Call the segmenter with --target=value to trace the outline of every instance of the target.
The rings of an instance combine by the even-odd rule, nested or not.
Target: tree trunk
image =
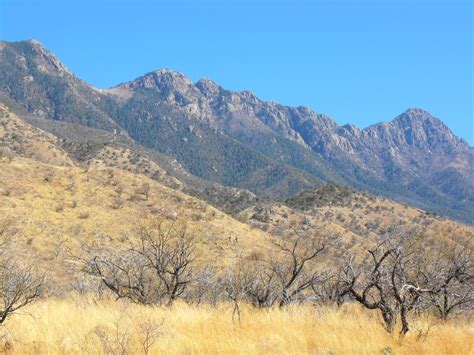
[[[402,324],[402,328],[400,332],[401,335],[405,335],[409,330],[409,327],[407,317],[407,309],[405,305],[402,305],[401,308],[400,317]]]
[[[387,332],[392,333],[395,325],[395,319],[392,311],[384,309],[384,310],[381,309],[382,316],[384,321]]]

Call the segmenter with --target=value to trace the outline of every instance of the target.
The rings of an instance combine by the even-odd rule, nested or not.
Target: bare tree
[[[92,259],[88,260],[86,271],[90,274],[98,276],[103,284],[116,295],[117,299],[126,298],[136,303],[147,304],[157,303],[161,299],[163,291],[159,288],[160,284],[154,284],[153,275],[146,267],[145,263],[141,258],[127,250],[123,251],[107,250],[107,252],[93,257]]]
[[[196,267],[193,271],[193,282],[189,284],[182,296],[188,303],[198,305],[205,303],[212,305],[216,305],[223,297],[223,286],[219,278],[217,270],[212,265],[206,265],[203,267]]]
[[[344,299],[347,294],[346,285],[344,281],[344,275],[339,272],[335,272],[331,270],[325,270],[320,276],[319,281],[312,284],[311,288],[313,292],[313,296],[317,302],[339,306],[340,306],[344,303]]]
[[[236,261],[232,267],[228,269],[223,278],[222,283],[224,286],[224,291],[226,298],[230,300],[234,306],[232,315],[233,319],[237,315],[240,324],[241,317],[240,306],[240,302],[247,300],[248,293],[254,280],[253,274],[249,272],[249,269],[245,267],[245,261],[238,257]]]
[[[319,273],[316,269],[314,263],[315,259],[325,248],[324,242],[320,239],[308,243],[299,238],[293,241],[272,241],[276,251],[270,255],[269,259],[257,260],[247,260],[240,258],[234,268],[227,273],[226,284],[226,292],[229,299],[236,305],[235,309],[238,311],[238,301],[246,301],[259,308],[270,307],[277,303],[282,307],[304,297],[301,296],[319,280]]]
[[[176,299],[182,295],[189,283],[193,280],[191,266],[194,260],[194,241],[186,235],[186,229],[182,226],[177,226],[174,222],[166,225],[163,221],[159,221],[151,227],[142,226],[138,230],[129,247],[122,250],[107,248],[101,248],[99,254],[91,257],[74,257],[86,263],[85,272],[100,277],[104,285],[119,298],[127,298],[135,302],[145,304],[160,304],[165,303],[170,307]]]
[[[158,322],[151,320],[146,320],[139,322],[138,326],[140,330],[139,334],[141,338],[141,346],[145,355],[150,354],[151,349],[158,339],[162,334],[162,328],[164,321]]]
[[[248,282],[247,293],[248,298],[252,305],[259,308],[270,307],[274,305],[278,298],[282,293],[282,286],[277,273],[277,269],[274,262],[261,261],[249,264],[249,275],[248,279],[252,282]]]
[[[428,294],[432,292],[431,288],[419,286],[423,281],[420,271],[420,265],[424,264],[423,247],[418,245],[420,238],[414,237],[410,239],[404,237],[399,243],[389,240],[382,243],[375,248],[368,251],[370,257],[366,259],[355,268],[352,256],[344,266],[342,271],[345,277],[346,287],[344,292],[368,309],[380,310],[387,331],[392,332],[399,314],[402,325],[401,334],[406,334],[409,330],[407,313],[418,305],[422,294]]]
[[[0,232],[0,326],[4,323],[8,317],[37,299],[41,293],[44,280],[44,276],[38,276],[34,268],[18,261],[18,257],[14,255],[14,250],[9,244],[5,236],[6,229],[1,227]]]
[[[194,261],[194,250],[195,244],[193,239],[186,236],[186,230],[184,226],[176,227],[174,223],[167,227],[160,220],[153,229],[142,227],[139,230],[139,245],[131,248],[131,251],[136,253],[144,259],[146,267],[152,269],[154,273],[164,287],[165,291],[165,296],[168,298],[167,305],[171,306],[176,299],[181,296],[187,286],[192,280],[192,273],[189,265]]]
[[[474,308],[474,258],[472,244],[472,240],[464,242],[448,243],[441,243],[434,251],[422,274],[432,285],[433,292],[430,293],[430,301],[434,306],[440,318],[446,320],[450,315],[462,311]]]
[[[290,303],[296,299],[304,290],[311,288],[318,280],[320,274],[316,271],[309,271],[308,264],[316,259],[316,257],[326,248],[323,239],[318,239],[314,240],[309,244],[302,243],[299,236],[294,242],[273,241],[274,245],[282,256],[282,260],[276,260],[272,262],[272,269],[281,281],[281,293],[279,305],[281,307]],[[310,269],[315,270],[314,266]]]

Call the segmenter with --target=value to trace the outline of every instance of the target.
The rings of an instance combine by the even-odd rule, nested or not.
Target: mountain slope
[[[467,143],[454,136],[447,126],[427,112],[419,109],[410,109],[391,121],[360,129],[352,125],[339,126],[327,116],[318,114],[305,107],[293,108],[261,100],[248,91],[237,93],[226,90],[206,78],[194,84],[182,74],[167,70],[159,70],[109,90],[114,95],[119,95],[125,107],[135,114],[124,119],[140,126],[148,124],[139,122],[144,116],[154,122],[169,113],[195,123],[190,125],[190,130],[203,125],[233,138],[283,164],[289,165],[318,177],[323,182],[340,183],[364,189],[460,219],[473,222],[474,175],[473,171],[474,151]],[[280,183],[269,189],[272,196],[284,196],[281,191],[292,187]],[[302,190],[297,186],[285,196],[290,196]],[[142,105],[145,91],[149,105]],[[253,191],[262,192],[254,187]],[[250,184],[242,186],[249,188]],[[143,141],[143,137],[136,138]]]
[[[327,258],[338,257],[348,250],[358,255],[396,226],[419,229],[428,237],[445,237],[463,240],[474,236],[474,228],[428,214],[364,192],[336,186],[324,186],[316,190],[307,191],[282,203],[252,199],[242,191],[226,191],[231,204],[241,197],[246,208],[234,211],[234,218],[210,206],[206,202],[165,186],[159,182],[107,158],[96,164],[97,158],[92,158],[93,164],[80,164],[59,146],[62,140],[30,124],[0,105],[0,226],[6,224],[16,243],[30,257],[37,257],[41,262],[39,267],[48,267],[53,278],[61,284],[62,277],[78,276],[65,252],[65,247],[77,252],[82,246],[97,242],[120,246],[129,240],[129,232],[140,223],[148,223],[159,218],[171,221],[186,222],[190,233],[197,238],[200,262],[212,261],[216,264],[225,264],[238,255],[246,257],[263,255],[271,249],[270,237],[287,238],[297,232],[301,237],[330,236],[329,242],[339,245]],[[119,160],[129,154],[118,149],[116,154]],[[113,146],[105,146],[105,150],[112,151]],[[225,199],[224,193],[214,195]],[[37,154],[31,154],[31,146]]]
[[[225,185],[247,189],[258,195],[285,199],[301,191],[327,183],[334,183],[360,188],[472,223],[474,219],[474,149],[458,138],[439,120],[421,109],[410,109],[391,121],[360,129],[352,125],[339,126],[330,118],[303,107],[294,108],[261,100],[249,91],[235,92],[224,89],[207,78],[194,83],[182,74],[168,70],[159,70],[110,89],[96,89],[77,78],[48,51],[35,41],[11,43],[0,42],[0,100],[18,112],[48,119],[65,121],[102,129],[133,140],[140,145],[175,158],[191,174],[203,179]]]

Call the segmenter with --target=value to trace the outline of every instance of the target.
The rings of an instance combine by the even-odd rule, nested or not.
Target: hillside
[[[117,246],[128,242],[131,233],[138,225],[161,219],[187,223],[189,233],[197,238],[201,264],[212,259],[215,265],[228,263],[238,256],[248,257],[267,254],[272,248],[271,237],[286,239],[297,234],[311,238],[328,235],[332,243],[340,245],[327,256],[329,260],[346,252],[359,254],[398,226],[421,230],[427,237],[467,239],[474,235],[473,228],[363,192],[336,186],[324,186],[316,190],[306,192],[280,203],[258,199],[240,190],[219,190],[207,191],[208,195],[220,200],[215,203],[233,210],[233,217],[182,191],[184,184],[166,174],[158,164],[145,160],[130,164],[130,151],[109,146],[101,147],[91,159],[77,161],[58,145],[61,140],[54,136],[31,125],[4,107],[0,111],[0,209],[1,221],[15,238],[15,243],[24,253],[43,261],[46,268],[63,283],[66,276],[75,277],[77,270],[72,268],[65,251],[69,249],[78,251],[85,246],[98,242]],[[152,167],[169,178],[160,180],[173,181],[173,189],[139,172],[138,167],[145,169]]]
[[[249,91],[233,92],[225,89],[208,79],[202,79],[195,83],[180,73],[169,70],[158,70],[110,89],[96,89],[78,78],[37,41],[0,42],[0,100],[32,123],[51,131],[58,129],[56,125],[44,124],[45,119],[90,127],[106,132],[139,151],[154,151],[170,157],[192,176],[214,183],[248,190],[260,197],[284,200],[305,190],[315,188],[323,184],[338,184],[364,190],[469,223],[474,220],[474,178],[473,174],[474,150],[464,141],[454,136],[447,126],[427,112],[420,109],[409,109],[391,121],[360,129],[352,125],[339,126],[329,117],[305,107],[294,108],[261,100]],[[170,169],[166,170],[172,177],[183,180]],[[206,196],[195,190],[195,195]],[[102,157],[110,153],[102,152]]]
[[[127,234],[143,223],[158,219],[187,223],[188,232],[197,238],[202,263],[207,260],[219,260],[225,263],[237,254],[250,255],[255,249],[264,250],[270,236],[236,220],[203,202],[179,191],[171,189],[145,176],[98,164],[82,167],[76,165],[63,150],[57,147],[53,136],[30,125],[3,108],[0,118],[0,221],[14,238],[16,244],[25,253],[42,261],[41,265],[51,271],[53,278],[74,275],[78,271],[71,270],[64,252],[66,247],[79,251],[83,244],[90,244],[100,240],[113,245],[127,242]],[[238,238],[238,243],[230,242],[230,236]],[[35,154],[31,154],[29,149],[35,144]]]
[[[333,241],[338,241],[342,245],[337,255],[342,256],[347,252],[357,255],[364,251],[369,246],[395,234],[401,229],[412,231],[413,236],[420,233],[427,237],[436,240],[454,237],[456,241],[468,240],[474,238],[474,229],[468,225],[464,225],[428,212],[397,203],[388,199],[372,195],[366,192],[335,185],[324,185],[317,189],[306,191],[281,203],[261,203],[246,209],[237,215],[238,219],[250,225],[265,231],[273,235],[290,236],[296,233],[303,236],[318,233],[325,235],[330,235]]]

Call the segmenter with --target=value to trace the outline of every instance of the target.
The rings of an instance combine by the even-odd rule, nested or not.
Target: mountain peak
[[[163,76],[178,77],[185,77],[185,75],[183,73],[173,70],[165,68],[163,68],[151,72],[145,75],[154,75],[159,77]]]
[[[428,123],[441,127],[445,127],[445,124],[440,120],[427,111],[420,108],[409,108],[401,114],[396,117],[393,121],[405,127],[409,126],[418,125],[422,125]]]
[[[0,41],[0,42],[2,45],[2,47],[10,45],[10,46],[21,45],[25,45],[37,48],[40,48],[45,49],[44,45],[42,43],[35,39],[27,39],[29,40],[16,41],[18,42]]]
[[[32,45],[33,46],[38,47],[45,48],[43,44],[37,40],[35,39],[27,39],[29,40],[25,40],[24,42]]]
[[[14,42],[1,41],[0,50],[8,50],[12,51],[23,66],[27,64],[27,58],[34,62],[38,70],[45,72],[62,76],[62,75],[66,74],[74,76],[59,59],[40,42],[34,39],[27,40]]]
[[[421,108],[415,107],[411,107],[404,111],[405,114],[413,115],[417,115],[430,116],[432,115],[427,111]]]
[[[119,85],[119,87],[128,87],[131,89],[145,88],[148,89],[156,89],[160,91],[165,87],[172,88],[183,89],[186,87],[193,85],[192,81],[183,74],[177,71],[172,70],[168,69],[160,69],[148,73],[134,80],[124,84]]]
[[[396,118],[396,119],[403,118],[408,119],[411,121],[424,121],[428,119],[433,119],[434,117],[427,111],[423,109],[419,108],[409,108]]]
[[[206,77],[203,78],[202,78],[196,83],[196,87],[207,97],[211,97],[216,95],[220,92],[221,88],[221,87],[211,80]]]

